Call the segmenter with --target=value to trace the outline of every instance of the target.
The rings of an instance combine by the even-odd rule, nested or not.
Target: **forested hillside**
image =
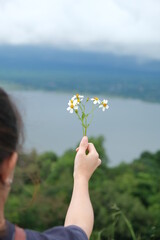
[[[142,153],[140,157],[129,164],[122,163],[118,166],[111,168],[107,166],[108,160],[107,155],[103,146],[103,137],[89,139],[95,144],[102,160],[102,164],[93,176],[90,182],[90,187],[91,197],[95,212],[95,221],[94,230],[91,240],[106,240],[110,239],[121,240],[131,240],[131,234],[125,220],[127,218],[135,232],[137,240],[160,240],[160,151],[153,153],[146,152]],[[11,221],[25,228],[30,228],[42,231],[56,225],[63,225],[64,219],[70,199],[72,191],[73,177],[73,165],[75,154],[75,150],[70,149],[61,156],[57,156],[54,152],[48,152],[38,155],[35,150],[27,154],[21,153],[15,175],[15,179],[12,191],[6,209],[7,218]]]

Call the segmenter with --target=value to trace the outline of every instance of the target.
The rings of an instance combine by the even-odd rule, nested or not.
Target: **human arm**
[[[64,226],[65,225],[66,226],[72,225],[76,225],[83,229],[89,238],[91,234],[93,228],[94,220],[94,215],[92,205],[90,200],[89,191],[88,186],[89,188],[89,180],[93,173],[96,169],[101,163],[101,161],[97,152],[93,144],[92,143],[88,143],[88,139],[87,137],[83,137],[79,147],[79,149],[76,156],[74,166],[74,183],[72,196],[70,204],[67,213]],[[86,150],[88,150],[88,154],[86,156]]]

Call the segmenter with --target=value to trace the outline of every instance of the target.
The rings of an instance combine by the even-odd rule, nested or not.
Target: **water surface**
[[[99,110],[95,112],[94,120],[88,131],[88,136],[95,136],[104,135],[105,139],[105,148],[110,160],[110,165],[116,165],[122,161],[129,162],[138,157],[142,152],[146,150],[154,152],[160,149],[160,129],[159,125],[160,121],[160,104],[143,102],[139,100],[135,100],[115,98],[109,98],[110,109],[105,112]],[[39,91],[12,91],[15,100],[18,104],[22,113],[26,128],[26,135],[25,150],[30,150],[34,148],[41,152],[49,150],[53,151],[60,155],[66,150],[70,148],[74,148],[80,140],[82,136],[82,129],[80,123],[74,114],[69,114],[66,110],[68,101],[72,94],[64,93],[47,92]],[[101,99],[107,96],[99,96]]]

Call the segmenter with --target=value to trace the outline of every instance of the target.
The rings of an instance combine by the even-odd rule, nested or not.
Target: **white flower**
[[[95,97],[90,99],[92,100],[90,101],[93,101],[93,104],[100,104],[102,102],[98,99],[100,98]]]
[[[83,100],[84,96],[77,94],[73,96],[72,99],[72,100],[76,100],[78,105],[82,100]]]
[[[101,103],[99,107],[100,109],[101,107],[103,112],[104,111],[109,108],[108,104],[108,100],[106,100],[104,99]]]
[[[78,110],[77,101],[72,99],[68,102],[69,108],[68,106],[67,111],[70,111],[68,112],[73,113],[74,110]]]

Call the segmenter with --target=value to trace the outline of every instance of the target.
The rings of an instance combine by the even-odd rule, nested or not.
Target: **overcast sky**
[[[112,52],[118,54],[124,54],[133,55],[141,58],[160,59],[160,0],[0,0],[0,44],[47,44],[60,47],[61,48],[77,49]]]

